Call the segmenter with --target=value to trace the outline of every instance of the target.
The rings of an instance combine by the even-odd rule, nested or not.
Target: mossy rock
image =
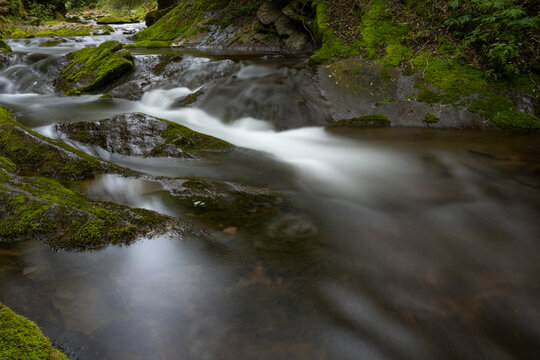
[[[124,46],[127,48],[166,48],[170,47],[170,42],[166,41],[160,41],[144,40],[133,44],[128,44]]]
[[[428,124],[434,124],[439,122],[440,120],[437,116],[431,113],[426,113],[423,122],[424,122]]]
[[[97,23],[100,24],[117,24],[134,23],[138,21],[137,19],[132,17],[116,16],[104,16],[106,17],[101,17],[96,19]]]
[[[117,115],[115,117],[97,122],[83,122],[57,125],[57,129],[76,141],[88,145],[100,147],[110,152],[131,156],[158,157],[198,158],[205,152],[218,152],[229,151],[233,149],[232,145],[214,137],[197,132],[179,124],[140,113]]]
[[[540,132],[540,119],[536,116],[519,111],[511,100],[507,98],[499,96],[495,96],[489,98],[473,101],[468,108],[469,111],[474,112],[479,112],[487,120],[501,128],[508,131],[518,133],[536,133]]]
[[[7,44],[5,40],[1,39],[0,40],[0,52],[11,52],[12,50],[11,46],[8,44]]]
[[[108,41],[103,43],[98,47],[91,47],[82,49],[69,54],[67,56],[69,63],[56,80],[55,84],[57,89],[62,91],[69,95],[75,95],[97,91],[108,86],[116,80],[132,71],[134,67],[132,54],[128,50],[124,49],[122,44],[117,41]]]
[[[390,127],[391,123],[387,116],[383,114],[374,114],[372,115],[367,115],[360,117],[349,119],[340,120],[327,126],[329,128],[377,128]]]
[[[62,43],[64,43],[67,41],[64,39],[54,39],[52,40],[48,40],[44,42],[39,45],[41,47],[53,47],[57,46]]]
[[[0,302],[0,359],[33,359],[56,360],[68,360],[68,357],[53,347],[49,339],[45,337],[37,325],[29,319],[17,314]]]
[[[0,190],[0,242],[10,242],[37,239],[45,242],[55,249],[74,250],[86,250],[98,248],[111,244],[127,244],[140,237],[149,234],[161,234],[177,228],[180,224],[178,220],[143,209],[134,209],[113,203],[92,200],[67,188],[55,180],[40,177],[20,176],[5,171]]]
[[[16,122],[8,110],[0,107],[0,154],[10,159],[19,169],[57,178],[73,180],[86,178],[98,173],[112,170],[113,165],[103,162],[69,146],[63,142],[50,139],[38,134]]]

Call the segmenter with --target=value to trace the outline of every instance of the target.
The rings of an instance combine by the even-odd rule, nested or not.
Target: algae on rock
[[[123,45],[117,41],[106,41],[98,47],[91,47],[82,49],[66,55],[70,62],[56,80],[56,87],[68,95],[76,95],[96,91],[107,86],[119,78],[131,72],[134,68],[133,57],[129,50],[123,49]]]

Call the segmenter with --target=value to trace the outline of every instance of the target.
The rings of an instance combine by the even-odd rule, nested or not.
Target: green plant
[[[527,30],[539,28],[540,22],[540,16],[536,13],[529,14],[522,5],[515,0],[471,0],[467,1],[451,0],[448,4],[450,11],[450,16],[444,23],[449,30],[464,40],[466,44],[472,44],[496,71],[505,75],[519,73],[519,57],[529,44],[525,37]],[[520,3],[526,3],[531,1],[524,0]]]

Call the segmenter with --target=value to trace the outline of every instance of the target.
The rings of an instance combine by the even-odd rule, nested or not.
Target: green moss
[[[391,123],[387,116],[383,114],[374,114],[372,115],[366,115],[361,117],[349,119],[341,120],[329,125],[328,127],[331,128],[347,127],[350,128],[371,128],[390,127]]]
[[[204,14],[213,10],[222,8],[229,2],[221,1],[199,0],[186,0],[181,2],[169,12],[163,16],[153,25],[141,31],[135,35],[135,39],[139,41],[144,40],[149,40],[172,41],[177,39],[184,35],[189,35],[193,30],[196,23],[202,19]]]
[[[15,173],[17,169],[15,164],[12,161],[5,157],[1,156],[0,157],[0,168],[5,170],[10,173]]]
[[[360,32],[362,39],[361,46],[365,48],[365,54],[368,59],[375,59],[380,57],[379,50],[380,47],[386,45],[386,49],[388,57],[387,62],[394,63],[404,55],[410,55],[406,48],[401,45],[402,40],[407,33],[409,29],[406,24],[395,24],[392,19],[389,9],[387,7],[388,0],[373,0],[370,8],[363,14],[360,26]]]
[[[45,175],[69,179],[80,179],[85,178],[105,168],[100,161],[90,156],[59,141],[55,141],[38,134],[16,122],[8,110],[0,107],[0,154],[8,158],[21,169],[37,172]]]
[[[381,77],[383,81],[388,82],[392,81],[392,76],[389,68],[386,67],[382,69],[381,73]]]
[[[100,24],[113,24],[132,23],[137,21],[137,19],[136,18],[125,16],[107,16],[103,17],[100,17],[95,20]]]
[[[33,322],[22,316],[15,313],[0,302],[0,359],[32,359],[55,360],[69,359],[58,350],[53,348],[52,344],[43,334],[37,325]]]
[[[350,45],[346,43],[341,39],[336,36],[329,24],[329,20],[327,14],[327,1],[319,1],[316,6],[316,15],[314,25],[314,32],[318,43],[322,46],[311,56],[310,61],[314,64],[320,64],[326,62],[335,60],[339,58],[344,58],[359,55],[358,47],[354,44]]]
[[[133,69],[133,56],[128,50],[124,50],[122,44],[116,41],[108,41],[103,43],[98,47],[91,47],[82,49],[69,54],[70,63],[62,72],[59,79],[62,84],[61,88],[69,95],[74,95],[94,91],[103,87],[129,72]]]
[[[442,101],[443,100],[443,96],[434,92],[424,88],[416,97],[417,101],[429,104],[438,103]]]
[[[16,27],[13,27],[6,30],[10,38],[21,38],[44,37],[62,37],[83,36],[87,36],[92,35],[98,28],[105,32],[110,29],[107,27],[103,27],[97,28],[86,26],[82,26],[80,27],[70,27],[50,29],[46,29],[34,31],[26,31]]]
[[[426,113],[423,121],[426,123],[431,124],[433,124],[439,122],[440,119],[435,115],[431,113]]]
[[[433,100],[432,102],[454,103],[463,99],[464,96],[476,93],[483,93],[490,83],[486,78],[484,73],[480,70],[474,69],[453,59],[447,58],[438,58],[431,56],[428,53],[424,52],[417,55],[412,61],[414,66],[422,70],[422,78],[417,86],[430,92],[431,94],[426,93],[420,96],[424,98]],[[426,85],[431,86],[436,89],[441,91],[440,98],[436,98],[432,96],[433,92],[427,89]],[[424,101],[429,103],[431,101]]]
[[[220,139],[204,134],[199,133],[179,124],[162,119],[159,120],[165,121],[169,124],[166,130],[160,135],[167,140],[165,144],[172,144],[183,151],[187,152],[208,151],[227,151],[232,149],[232,145]],[[151,153],[151,156],[164,156],[163,149],[165,145],[157,146]]]
[[[171,43],[168,41],[158,41],[148,40],[144,40],[138,42],[134,44],[129,44],[124,46],[127,48],[165,48],[169,47]]]
[[[384,58],[383,58],[381,62],[384,66],[397,67],[403,60],[408,59],[412,56],[412,50],[400,44],[393,43],[386,46],[386,54]]]
[[[19,240],[31,238],[41,239],[48,242],[52,247],[73,250],[79,250],[96,248],[111,243],[126,243],[150,231],[165,231],[174,221],[168,217],[146,210],[131,209],[117,204],[91,200],[65,187],[56,180],[37,177],[19,177],[16,182],[10,182],[7,188],[0,189],[0,238],[4,240]]]
[[[499,96],[495,96],[482,100],[477,100],[472,102],[468,109],[469,111],[481,113],[485,118],[504,130],[521,133],[531,133],[540,131],[540,120],[536,116],[519,111],[511,100]]]
[[[49,40],[45,42],[40,44],[39,46],[42,47],[52,47],[57,46],[66,41],[60,40]]]
[[[184,99],[183,104],[184,106],[188,106],[191,105],[197,101],[200,95],[201,96],[205,90],[201,89],[189,95]]]
[[[9,44],[8,44],[4,41],[6,40],[0,39],[0,52],[11,52],[12,50],[12,49]]]

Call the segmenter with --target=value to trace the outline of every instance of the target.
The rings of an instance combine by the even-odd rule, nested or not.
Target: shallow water
[[[12,64],[0,71],[1,104],[10,108],[21,122],[48,136],[57,137],[50,125],[59,122],[94,121],[126,112],[143,112],[180,123],[254,151],[239,157],[226,155],[204,160],[145,159],[121,156],[73,143],[77,147],[115,163],[158,176],[200,176],[266,187],[283,194],[299,211],[268,221],[259,233],[224,234],[209,230],[211,237],[165,237],[142,240],[133,245],[83,253],[56,252],[33,241],[0,246],[0,301],[38,323],[45,333],[76,359],[252,359],[536,359],[540,351],[540,157],[540,137],[511,135],[487,131],[446,131],[426,129],[324,130],[307,89],[305,60],[270,57],[215,56],[175,51],[183,57],[136,100],[100,100],[99,95],[68,98],[56,96],[48,85],[51,74],[46,65],[59,61],[60,55],[79,47],[81,42],[67,42],[62,49],[42,51],[36,43],[19,41]],[[107,175],[81,185],[80,190],[93,197],[150,209],[189,220],[183,208],[156,180],[130,179]],[[157,55],[142,50],[137,56],[139,67],[131,82],[155,75],[148,71]],[[197,108],[179,108],[178,101],[203,86],[209,93]],[[315,229],[306,237],[286,233],[310,225]],[[98,40],[87,38],[81,44],[95,44]]]

